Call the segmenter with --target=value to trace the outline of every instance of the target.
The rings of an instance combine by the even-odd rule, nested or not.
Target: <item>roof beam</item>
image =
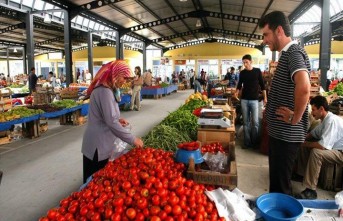
[[[141,1],[139,0],[135,0],[135,2],[139,4],[141,7],[147,11],[156,18],[161,19],[158,15],[154,12]],[[166,24],[166,25],[169,29],[175,33],[177,33],[177,31],[170,26]],[[160,36],[162,36],[164,35],[158,32]],[[171,41],[170,41],[171,43],[176,44],[175,42]],[[187,42],[183,37],[182,39]],[[138,22],[141,23],[143,22]]]
[[[202,29],[198,29],[177,34],[163,37],[151,40],[154,42],[159,42],[172,39],[182,37],[180,36],[185,36],[193,34],[202,33],[207,33],[212,32],[221,33],[227,35],[234,35],[242,37],[253,38],[258,40],[262,40],[263,38],[263,36],[261,35],[246,33],[233,31],[220,29],[212,28],[200,28]]]
[[[59,36],[61,37],[55,37],[57,38],[50,39],[40,42],[35,43],[35,46],[39,46],[54,43],[52,42],[60,41],[64,39],[64,36]]]
[[[331,25],[332,32],[332,36],[335,35],[339,35],[341,32],[341,30],[338,30],[339,28],[343,26],[343,21],[334,21],[336,22],[332,22]],[[304,37],[304,43],[306,43],[312,40],[320,39],[320,34],[318,33],[319,34],[312,35],[308,35]]]
[[[25,20],[25,13],[20,10],[19,8],[17,9],[12,8],[10,5],[5,5],[1,3],[0,4],[0,15],[1,17],[5,17],[17,20],[18,18],[23,21]]]
[[[201,11],[194,11],[178,15],[165,18],[153,21],[138,25],[130,27],[125,29],[127,32],[134,31],[142,30],[143,29],[161,25],[180,20],[181,19],[191,18],[212,17],[222,19],[245,22],[249,23],[258,24],[259,20],[258,18],[249,17],[245,16],[241,16],[229,14],[199,10]]]
[[[18,24],[9,26],[3,29],[0,29],[0,34],[1,34],[12,31],[16,29],[24,29],[25,27],[25,23],[20,23]]]
[[[94,0],[96,1],[91,1],[91,2],[80,5],[72,9],[72,11],[76,11],[80,12],[83,11],[87,11],[95,9],[108,5],[118,2],[122,1],[124,0]]]
[[[317,0],[305,0],[288,16],[289,21],[291,24],[293,23],[299,18],[309,9],[313,6],[313,5],[318,4],[319,1]]]

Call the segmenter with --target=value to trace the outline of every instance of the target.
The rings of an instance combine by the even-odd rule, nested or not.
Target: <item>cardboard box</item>
[[[230,146],[229,149],[229,154],[227,167],[226,171],[221,173],[219,172],[210,171],[206,166],[204,163],[200,165],[200,169],[196,171],[194,161],[191,157],[188,169],[186,173],[187,178],[192,179],[196,182],[199,183],[219,186],[230,189],[231,190],[237,187],[238,178],[237,171],[237,166],[236,164],[234,147]],[[225,145],[231,145],[228,143],[222,143]]]
[[[198,128],[198,131],[197,140],[203,143],[208,142],[230,142],[235,141],[235,128],[233,125],[232,127],[221,129],[202,128]]]

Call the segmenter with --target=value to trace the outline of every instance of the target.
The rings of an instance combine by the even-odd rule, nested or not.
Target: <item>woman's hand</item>
[[[130,123],[126,120],[122,118],[120,118],[119,121],[123,127],[124,126],[125,126],[129,124]]]
[[[143,141],[139,138],[135,138],[134,142],[134,146],[138,148],[142,148],[144,145]]]

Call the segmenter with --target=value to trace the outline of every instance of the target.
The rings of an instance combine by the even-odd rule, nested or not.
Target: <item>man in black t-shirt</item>
[[[267,101],[266,91],[265,89],[261,71],[259,68],[252,67],[252,59],[251,55],[247,54],[242,58],[245,69],[240,72],[240,76],[236,92],[236,96],[241,95],[241,105],[243,118],[244,138],[244,144],[243,148],[255,148],[257,145],[259,130],[259,122],[258,115],[259,109],[258,107],[259,89],[261,89],[263,96],[265,105]]]
[[[36,92],[36,86],[38,79],[37,75],[35,73],[35,68],[33,67],[32,66],[30,74],[28,78],[29,84],[29,90],[31,95],[33,93],[31,92]]]

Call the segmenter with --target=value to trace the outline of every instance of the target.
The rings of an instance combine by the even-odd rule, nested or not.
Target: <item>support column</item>
[[[9,49],[7,46],[6,50],[7,62],[7,75],[4,77],[8,77],[6,76],[10,74],[10,70],[9,57]]]
[[[124,59],[123,50],[123,43],[122,45],[120,41],[121,37],[121,34],[118,30],[116,33],[116,59]]]
[[[27,58],[26,57],[27,53],[26,50],[27,52],[26,48],[26,44],[23,48],[23,72],[24,74],[28,74],[29,72],[28,73],[27,62]]]
[[[304,37],[301,37],[300,40],[300,46],[303,47],[304,47]]]
[[[92,32],[88,32],[87,42],[88,44],[88,69],[89,71],[92,75],[92,80],[94,75],[93,71],[94,73],[93,62],[93,47]]]
[[[142,66],[143,74],[147,69],[147,63],[146,48],[146,44],[147,43],[143,42],[143,68]]]
[[[322,0],[321,2],[322,10],[320,36],[320,50],[319,63],[319,67],[321,71],[321,84],[322,88],[326,89],[327,71],[330,67],[331,49],[331,35],[330,12],[330,0]]]
[[[35,66],[34,57],[34,50],[33,31],[33,15],[29,13],[27,13],[26,16],[26,34],[27,44],[26,42],[27,48],[27,54],[28,66],[26,70],[27,75],[28,74],[30,73],[30,69]]]
[[[70,18],[69,11],[65,10],[64,13],[64,39],[65,59],[65,64],[66,78],[66,82],[67,88],[71,82],[72,84],[73,79],[72,74],[73,76],[72,65],[72,52],[71,33],[71,22]]]

